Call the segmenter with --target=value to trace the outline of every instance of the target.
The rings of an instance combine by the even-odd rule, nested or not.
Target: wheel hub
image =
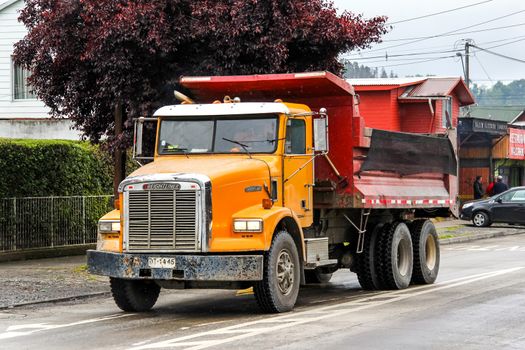
[[[426,241],[425,247],[426,263],[429,270],[431,270],[435,267],[437,259],[437,245],[433,236],[429,235]]]
[[[474,221],[477,226],[482,226],[484,223],[485,219],[483,215],[478,213],[474,217]]]
[[[282,249],[278,256],[276,269],[277,273],[277,277],[278,287],[281,293],[285,295],[289,294],[291,292],[294,282],[294,266],[289,251]]]

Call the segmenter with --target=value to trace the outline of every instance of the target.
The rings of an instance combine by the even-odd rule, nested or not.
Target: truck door
[[[298,118],[294,117],[287,120],[286,131],[285,147],[283,159],[283,190],[284,206],[293,210],[301,222],[302,227],[306,227],[311,225],[313,217],[313,180],[314,176],[313,171],[313,159],[311,118],[306,118],[302,117]]]

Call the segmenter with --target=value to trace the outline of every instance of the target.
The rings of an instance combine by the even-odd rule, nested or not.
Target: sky
[[[366,18],[383,15],[388,17],[388,23],[392,23],[392,28],[389,33],[383,36],[384,43],[374,44],[369,50],[354,51],[342,56],[372,67],[384,67],[387,72],[393,71],[401,77],[418,74],[427,74],[443,76],[463,76],[461,57],[455,53],[465,54],[465,39],[472,39],[477,46],[497,53],[525,61],[525,0],[397,0],[367,0],[363,1],[341,0],[333,0],[335,6],[341,11],[345,10],[362,15]],[[517,79],[525,79],[525,63],[499,57],[471,47],[470,68],[471,82],[489,86],[499,80],[505,82]],[[452,11],[420,19],[408,20],[414,18],[451,10]],[[427,39],[397,40],[402,39],[428,37],[439,36]],[[385,55],[391,56],[386,61]],[[442,35],[448,33],[455,35]]]

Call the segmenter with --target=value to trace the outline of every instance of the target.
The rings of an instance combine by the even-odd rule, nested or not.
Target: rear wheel
[[[472,218],[472,223],[473,221],[474,226],[479,227],[486,227],[490,225],[491,223],[488,214],[482,211],[477,211],[479,212],[475,212]]]
[[[318,267],[317,269],[311,270],[305,270],[305,279],[306,283],[311,284],[319,284],[328,283],[332,277],[333,273],[323,273]]]
[[[276,313],[289,311],[293,309],[298,296],[300,281],[300,264],[298,252],[294,241],[290,234],[285,231],[280,231],[275,234],[269,251],[265,254],[263,280],[258,282],[254,286],[254,293],[259,306],[264,312],[271,313]]]
[[[410,225],[410,229],[413,247],[414,266],[413,267],[412,283],[421,284],[431,284],[435,282],[439,271],[440,261],[440,250],[438,238],[435,227],[431,221],[427,220],[416,220]]]
[[[390,225],[385,225],[381,231],[378,244],[376,248],[377,256],[379,260],[377,271],[380,287],[386,289],[403,289],[408,287],[411,280],[413,268],[413,255],[412,242],[410,232],[406,224],[401,222],[397,222]]]
[[[160,287],[154,281],[133,280],[129,280],[111,277],[110,280],[111,289],[114,300],[118,307],[124,311],[133,312],[141,312],[150,310],[156,302],[160,292]]]
[[[364,248],[362,253],[356,254],[356,271],[359,283],[364,290],[376,290],[381,288],[376,269],[377,259],[375,252],[378,238],[380,232],[384,225],[381,224],[377,225],[364,235]]]

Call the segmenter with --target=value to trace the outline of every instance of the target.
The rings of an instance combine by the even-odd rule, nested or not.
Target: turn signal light
[[[264,209],[271,209],[273,206],[273,202],[272,200],[268,198],[264,198],[262,201],[262,205]]]

